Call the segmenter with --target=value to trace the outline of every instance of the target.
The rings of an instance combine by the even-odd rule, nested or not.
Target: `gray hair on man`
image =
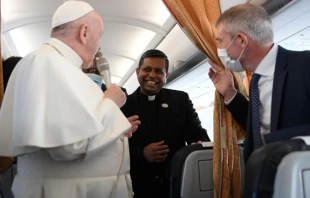
[[[68,30],[73,30],[71,29],[75,28],[74,23],[74,21],[71,21],[71,22],[66,23],[53,28],[51,32],[51,37],[57,37],[59,36],[64,37],[68,36]]]
[[[253,40],[260,44],[264,44],[269,42],[273,42],[273,30],[271,21],[268,14],[262,7],[250,4],[246,3],[248,4],[243,4],[235,6],[225,11],[218,19],[216,23],[216,28],[220,24],[225,24],[225,30],[233,39],[237,34],[238,32],[242,32],[246,34]]]
[[[68,22],[64,24],[62,24],[51,29],[51,37],[59,38],[60,37],[66,37],[72,35],[72,33],[73,33],[79,30],[80,26],[84,24],[88,24],[89,28],[94,28],[93,19],[88,16],[94,15],[94,11],[90,11],[92,12],[86,14],[80,18],[76,19],[73,21]]]

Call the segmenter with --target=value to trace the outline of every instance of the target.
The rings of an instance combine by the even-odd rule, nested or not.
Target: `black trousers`
[[[167,183],[163,179],[163,177],[159,177],[155,176],[153,177],[145,177],[133,178],[133,182],[134,198],[169,198],[169,187]]]

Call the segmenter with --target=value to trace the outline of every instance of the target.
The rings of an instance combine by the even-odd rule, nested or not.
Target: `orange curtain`
[[[240,157],[238,147],[238,140],[244,139],[244,132],[237,122],[233,118],[230,113],[225,107],[223,97],[216,91],[214,105],[214,138],[213,161],[214,198],[241,198]],[[215,25],[216,21],[220,15],[220,6],[218,0],[163,0],[163,1],[182,29],[196,46],[211,59],[223,68],[224,68],[217,55],[217,47],[215,39]],[[243,86],[243,82],[248,83],[247,78],[242,81],[238,74],[233,73],[236,88],[242,93],[247,95],[247,89]]]

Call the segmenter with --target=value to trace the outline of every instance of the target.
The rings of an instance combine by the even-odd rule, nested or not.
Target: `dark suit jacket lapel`
[[[271,132],[276,131],[277,129],[279,118],[280,109],[282,98],[283,88],[285,81],[287,73],[286,67],[287,63],[286,56],[286,50],[283,48],[279,46],[278,51],[275,68],[274,77],[273,87],[272,96],[271,117]]]

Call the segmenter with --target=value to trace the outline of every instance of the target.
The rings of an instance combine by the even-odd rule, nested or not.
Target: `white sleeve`
[[[48,149],[64,147],[67,152],[72,153],[74,159],[76,154],[78,156],[83,144],[76,144],[86,140],[89,141],[87,152],[91,149],[103,148],[103,145],[113,144],[130,129],[131,125],[115,103],[111,100],[104,97],[101,89],[87,76],[82,71],[72,64],[51,47],[46,46],[39,50],[29,55],[19,63],[12,74],[1,109],[0,118],[0,156],[16,156],[32,152],[34,152],[39,149]],[[76,145],[69,149],[68,145]],[[62,67],[58,65],[67,65]],[[28,90],[36,90],[35,92]]]
[[[50,154],[53,159],[60,161],[69,161],[77,159],[83,160],[86,155],[90,155],[92,152],[116,141],[124,135],[131,127],[131,126],[127,119],[123,114],[118,107],[112,100],[105,98],[100,102],[98,107],[96,115],[101,121],[104,127],[104,131],[93,136],[89,138],[72,144],[51,148],[47,148],[46,151]]]
[[[88,143],[88,140],[82,140],[82,141],[72,144],[64,146],[46,149],[52,158],[58,161],[69,161],[81,158],[83,158],[86,152],[87,147]]]
[[[228,101],[226,101],[224,100],[225,105],[229,105],[233,99],[234,99],[238,92],[237,90],[236,92],[232,98]]]

